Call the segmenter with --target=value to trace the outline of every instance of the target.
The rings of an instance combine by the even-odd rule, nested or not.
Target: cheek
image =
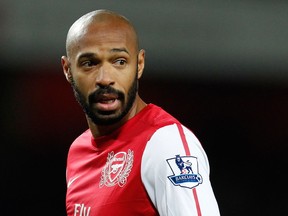
[[[129,91],[135,80],[136,73],[132,73],[134,74],[130,73],[133,75],[127,76],[120,77],[122,78],[119,81],[119,86],[126,95],[127,95]]]
[[[87,76],[75,76],[74,79],[75,84],[78,89],[85,97],[94,90],[95,90],[95,84],[93,83],[93,79],[92,79]]]

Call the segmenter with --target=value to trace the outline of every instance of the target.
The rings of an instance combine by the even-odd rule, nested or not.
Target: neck
[[[130,119],[132,118],[140,112],[147,104],[137,95],[134,103],[127,115],[120,121],[114,124],[110,125],[104,125],[106,126],[101,125],[97,125],[92,122],[91,119],[86,116],[87,122],[90,129],[94,138],[100,137],[103,136],[110,134],[114,131],[121,127],[124,124]]]

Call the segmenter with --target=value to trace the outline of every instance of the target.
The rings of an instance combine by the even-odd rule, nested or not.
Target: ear
[[[140,79],[143,73],[145,64],[145,50],[141,49],[138,54],[138,79]]]
[[[61,59],[62,68],[67,81],[70,83],[71,83],[72,77],[72,75],[70,69],[70,63],[67,57],[66,56],[62,56]]]

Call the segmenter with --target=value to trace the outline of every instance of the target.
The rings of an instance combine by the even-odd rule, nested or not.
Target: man
[[[66,206],[68,216],[78,216],[119,215],[131,216],[141,215],[145,216],[164,215],[218,216],[219,212],[209,179],[209,166],[207,157],[198,140],[191,132],[174,118],[156,105],[145,103],[138,94],[138,81],[141,77],[144,69],[145,59],[145,53],[143,49],[139,50],[137,34],[133,26],[125,17],[107,10],[97,10],[84,15],[75,22],[68,31],[66,45],[67,56],[63,56],[61,60],[64,73],[74,92],[76,98],[85,112],[89,128],[74,141],[70,148],[67,161],[67,189]],[[177,164],[178,159],[182,161],[189,161],[188,169],[184,164],[180,171]]]

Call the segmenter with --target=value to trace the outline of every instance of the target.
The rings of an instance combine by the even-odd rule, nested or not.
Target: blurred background
[[[140,93],[147,102],[159,105],[178,118],[181,122],[192,130],[201,142],[208,155],[211,168],[211,182],[223,216],[262,215],[288,215],[287,198],[287,181],[286,177],[288,141],[288,42],[288,2],[283,0],[203,1],[196,0],[122,1],[89,1],[63,0],[59,1],[14,0],[0,2],[0,49],[1,123],[1,136],[0,159],[1,163],[0,198],[0,215],[59,216],[65,215],[65,198],[66,186],[65,177],[66,157],[71,142],[87,127],[84,115],[75,100],[70,87],[63,75],[60,62],[61,56],[65,54],[65,44],[66,34],[72,23],[82,15],[95,9],[105,8],[113,10],[126,16],[134,23],[138,31],[142,46],[146,51],[146,63],[145,72],[140,84]]]

